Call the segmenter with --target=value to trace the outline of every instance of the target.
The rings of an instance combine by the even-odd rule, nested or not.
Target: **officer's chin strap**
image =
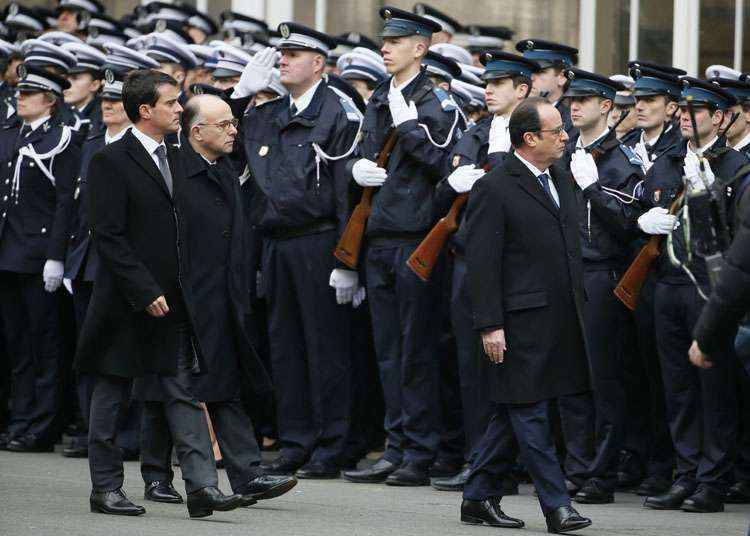
[[[23,160],[26,157],[31,158],[36,164],[42,172],[50,181],[54,186],[56,181],[52,171],[54,157],[65,150],[68,146],[72,138],[70,126],[63,126],[61,138],[56,147],[45,153],[41,154],[37,153],[31,143],[20,148],[18,152],[18,156],[14,170],[13,181],[11,191],[11,196],[17,205],[20,197],[20,171]],[[43,161],[49,159],[49,167],[46,166]]]

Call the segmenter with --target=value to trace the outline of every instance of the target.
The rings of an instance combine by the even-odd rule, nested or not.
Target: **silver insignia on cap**
[[[392,18],[392,14],[390,10],[388,9],[387,8],[384,12],[384,18],[387,20]]]
[[[204,88],[201,86],[197,85],[193,87],[193,93],[196,95],[200,95],[204,94]]]
[[[282,24],[279,28],[279,30],[283,38],[285,39],[289,38],[291,32],[287,24]]]
[[[566,72],[566,75],[569,80],[574,80],[575,78],[575,74],[574,72],[569,70],[569,71]]]
[[[155,31],[158,32],[164,32],[167,28],[167,21],[163,19],[161,19],[156,22],[155,27]]]
[[[110,69],[106,69],[105,72],[105,80],[107,84],[113,84],[115,80],[115,76],[114,72]]]
[[[528,40],[525,44],[526,50],[533,50],[535,45],[533,41],[532,40]]]
[[[13,3],[9,5],[8,10],[8,15],[11,16],[15,16],[19,13],[19,8],[18,4],[14,3]]]
[[[420,4],[417,4],[414,10],[416,14],[420,15],[424,15],[426,11],[424,5]]]
[[[22,63],[18,65],[17,70],[17,74],[20,79],[24,79],[26,78],[28,73],[27,68],[25,64]]]

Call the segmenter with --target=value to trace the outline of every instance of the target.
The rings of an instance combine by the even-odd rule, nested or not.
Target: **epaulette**
[[[443,89],[437,86],[433,86],[433,91],[437,98],[440,103],[442,109],[446,112],[452,112],[457,111],[458,107],[455,101],[449,93]]]
[[[360,122],[363,116],[349,96],[334,86],[328,85],[327,87],[336,94],[341,105],[346,114],[348,121],[356,122]]]
[[[620,143],[619,145],[620,149],[624,154],[628,160],[630,164],[640,167],[644,164],[641,159],[635,151],[630,147],[624,144]]]

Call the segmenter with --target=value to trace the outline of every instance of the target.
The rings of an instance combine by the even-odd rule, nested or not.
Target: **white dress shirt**
[[[166,148],[164,141],[158,142],[135,127],[134,125],[131,129],[133,134],[141,143],[156,165],[158,170],[160,169],[158,156],[156,153],[157,147],[163,146]]]
[[[316,91],[322,80],[320,80],[299,97],[295,99],[290,95],[290,108],[292,105],[296,106],[297,111],[297,115],[301,113],[308,107],[311,102]]]
[[[528,161],[521,156],[518,152],[514,152],[515,156],[522,162],[537,179],[541,183],[539,176],[546,173],[549,178],[548,182],[552,196],[556,203],[559,207],[559,196],[551,176],[549,172],[549,168],[543,171],[541,171]]]
[[[118,133],[113,136],[110,136],[108,131],[105,131],[105,145],[108,145],[122,138],[125,134],[131,127],[133,125],[129,125]]]
[[[736,150],[741,151],[743,150],[750,145],[750,133],[748,133],[744,138],[733,147]]]
[[[395,86],[395,76],[391,78],[390,86],[390,90],[396,90],[403,91],[410,83],[416,79],[419,75],[421,71],[418,71],[416,74],[398,86]]]
[[[30,122],[25,122],[24,124],[29,126],[31,129],[31,131],[34,131],[42,125],[48,120],[49,120],[50,116],[45,116]]]

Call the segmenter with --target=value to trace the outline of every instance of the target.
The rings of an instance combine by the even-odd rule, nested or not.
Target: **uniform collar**
[[[296,99],[292,98],[290,92],[290,106],[295,105],[297,109],[297,115],[299,115],[309,106],[312,101],[316,91],[320,85],[322,81],[321,79],[304,93]]]
[[[689,141],[686,142],[687,152],[697,154],[703,155],[715,144],[718,139],[718,136],[713,137],[708,143],[699,148],[698,151],[693,151],[690,146]]]
[[[743,137],[733,148],[736,150],[741,151],[747,149],[750,145],[750,132],[748,132],[748,134]]]
[[[583,145],[582,138],[579,131],[577,140],[575,145],[576,149],[581,148],[590,147],[595,145],[603,138],[607,136],[611,129],[606,128],[600,136],[596,138],[596,139],[586,146]]]
[[[398,90],[403,92],[421,73],[421,68],[416,74],[398,86],[395,86],[395,77],[393,76],[391,77],[389,86],[389,90]]]
[[[50,119],[50,116],[45,116],[43,117],[35,120],[31,122],[26,123],[26,122],[23,124],[30,126],[32,132],[37,130],[37,129]]]

